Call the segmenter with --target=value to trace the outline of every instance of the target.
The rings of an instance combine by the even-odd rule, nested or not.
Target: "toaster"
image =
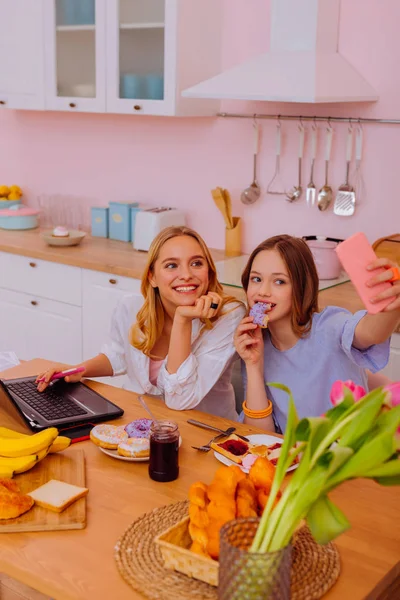
[[[155,207],[137,212],[135,222],[133,240],[133,247],[137,250],[148,251],[153,240],[164,228],[171,226],[178,226],[186,224],[185,214],[180,210],[167,207]]]

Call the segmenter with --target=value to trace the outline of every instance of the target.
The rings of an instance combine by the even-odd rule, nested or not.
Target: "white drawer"
[[[0,287],[6,289],[17,291],[78,306],[82,305],[81,269],[79,268],[8,253],[0,252]]]
[[[391,337],[391,345],[390,343],[391,348],[393,348],[400,349],[400,333],[393,333]]]
[[[82,269],[82,276],[83,288],[86,290],[91,287],[96,287],[114,289],[121,292],[136,293],[140,293],[141,280],[137,279],[96,271]]]

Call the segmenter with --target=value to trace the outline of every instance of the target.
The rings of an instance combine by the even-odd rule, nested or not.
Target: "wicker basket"
[[[155,543],[159,546],[166,568],[172,569],[193,578],[207,583],[213,586],[218,586],[218,575],[219,563],[213,559],[201,556],[189,550],[192,542],[188,529],[189,521],[189,517],[185,517],[175,525],[163,532],[155,538]]]

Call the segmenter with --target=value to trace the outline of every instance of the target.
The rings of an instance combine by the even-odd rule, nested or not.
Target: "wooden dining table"
[[[157,418],[173,420],[177,423],[183,440],[180,450],[180,472],[178,480],[168,483],[159,483],[149,479],[147,463],[118,461],[104,454],[89,440],[71,446],[65,452],[84,451],[86,467],[86,484],[89,489],[87,500],[87,524],[84,530],[0,534],[0,572],[56,600],[85,600],[89,599],[136,600],[145,596],[133,590],[120,576],[113,556],[115,544],[134,520],[157,507],[187,499],[189,486],[196,480],[210,482],[219,464],[212,453],[201,453],[191,447],[203,444],[212,437],[210,432],[188,424],[186,419],[193,418],[223,428],[233,425],[228,420],[196,411],[171,411],[159,399],[147,398],[148,403]],[[389,572],[400,574],[395,567],[400,558],[400,488],[384,488],[371,481],[360,479],[343,484],[331,494],[331,498],[346,514],[352,527],[335,541],[340,553],[341,573],[336,585],[324,596],[328,600],[356,600],[381,598],[373,591],[383,579],[379,589],[386,591],[394,581]],[[124,409],[124,415],[114,424],[124,424],[134,419],[147,416],[134,393],[88,380],[88,385]],[[44,370],[49,363],[41,359],[34,359],[0,374],[3,379],[34,375]],[[237,431],[242,434],[261,433],[261,431],[243,424],[236,423]],[[392,596],[381,596],[393,600]]]

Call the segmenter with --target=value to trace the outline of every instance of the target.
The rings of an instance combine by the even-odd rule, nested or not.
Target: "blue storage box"
[[[109,207],[91,207],[91,228],[92,236],[108,238],[109,220]]]
[[[109,237],[112,239],[128,242],[132,241],[131,218],[131,209],[138,206],[138,202],[109,202]]]
[[[134,242],[135,224],[136,220],[136,216],[139,211],[143,210],[144,209],[138,206],[137,206],[131,208],[131,241]]]

